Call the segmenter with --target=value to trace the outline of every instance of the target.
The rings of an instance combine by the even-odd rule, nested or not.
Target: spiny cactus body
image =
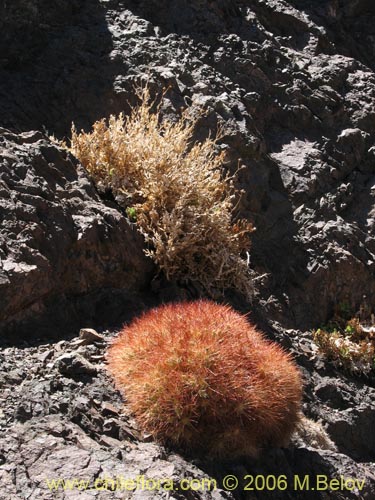
[[[244,316],[237,313],[230,307],[207,301],[192,302],[165,305],[147,312],[123,330],[110,348],[108,355],[109,369],[119,388],[123,393],[143,430],[152,434],[160,443],[176,445],[184,449],[214,457],[231,458],[240,455],[255,455],[262,447],[285,445],[294,429],[298,420],[302,391],[300,373],[290,356],[276,344],[266,340]]]

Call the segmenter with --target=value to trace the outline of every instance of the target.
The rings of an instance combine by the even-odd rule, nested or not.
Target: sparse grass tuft
[[[160,443],[176,445],[184,449],[215,457],[231,458],[243,455],[255,456],[262,447],[286,445],[299,420],[302,387],[300,373],[290,356],[276,344],[266,340],[244,316],[237,313],[232,308],[207,301],[165,305],[147,312],[123,330],[110,348],[108,355],[108,367],[118,387],[123,393],[144,432],[151,433]]]
[[[253,291],[252,283],[246,257],[250,245],[249,234],[254,230],[251,224],[243,220],[234,221],[234,201],[236,193],[233,184],[233,178],[223,174],[224,152],[218,152],[218,136],[210,137],[203,142],[193,144],[192,139],[195,128],[202,113],[192,116],[191,110],[186,110],[176,122],[161,119],[160,111],[150,99],[148,88],[138,91],[140,104],[132,110],[129,116],[111,116],[108,122],[101,120],[95,123],[91,133],[77,132],[73,126],[70,151],[81,161],[99,187],[109,188],[125,209],[129,219],[137,225],[149,246],[147,253],[158,265],[168,278],[198,283],[212,297],[226,288],[236,288],[250,300]]]

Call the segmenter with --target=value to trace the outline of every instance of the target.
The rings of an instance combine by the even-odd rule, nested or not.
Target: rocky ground
[[[140,435],[133,421],[124,408],[106,373],[104,365],[104,349],[111,336],[100,336],[91,330],[86,330],[86,336],[60,341],[56,343],[3,349],[1,353],[1,383],[3,391],[1,398],[0,454],[1,458],[1,499],[100,498],[132,498],[132,491],[110,491],[97,490],[50,491],[46,480],[62,478],[88,480],[93,489],[97,478],[135,478],[139,475],[158,478],[163,478],[204,477],[204,473],[175,454],[169,453]],[[134,497],[163,498],[156,492],[137,492]],[[218,492],[216,498],[227,498]],[[210,498],[208,494],[201,498]]]
[[[168,450],[150,441],[150,437],[141,433],[108,376],[105,367],[105,350],[113,335],[107,331],[100,335],[89,329],[81,331],[81,336],[49,343],[38,340],[15,347],[4,347],[0,352],[0,381],[2,389],[0,400],[0,454],[1,500],[15,499],[126,498],[248,499],[309,498],[375,499],[375,439],[373,431],[375,420],[375,383],[370,386],[362,381],[338,375],[317,353],[309,334],[302,335],[298,332],[278,330],[280,342],[292,351],[303,370],[305,381],[304,414],[315,422],[324,421],[324,429],[305,424],[305,428],[295,435],[289,448],[281,450],[265,450],[258,460],[245,459],[229,463],[212,462],[182,456],[175,450]],[[139,475],[149,479],[173,479],[176,489],[182,479],[216,479],[217,489],[213,491],[177,491],[168,493],[157,489],[128,491],[104,489],[105,483],[94,482],[108,478],[136,479]],[[364,481],[363,489],[318,492],[294,489],[295,475],[302,479],[309,474],[312,488],[317,474],[327,476],[330,480],[339,476]],[[247,482],[246,475],[286,475],[288,488],[284,491],[244,491]],[[57,479],[76,479],[81,488],[50,490],[47,481]],[[233,474],[241,480],[238,488],[232,492],[223,491],[223,478]],[[89,482],[90,489],[85,489],[81,480]]]
[[[272,498],[375,498],[375,381],[345,374],[317,355],[309,330],[329,320],[338,305],[369,315],[375,310],[375,140],[375,5],[369,0],[257,0],[247,1],[213,0],[139,1],[123,0],[60,0],[51,5],[47,0],[0,2],[0,427],[0,499],[101,498]],[[140,434],[105,372],[104,354],[106,344],[117,327],[151,305],[178,298],[194,298],[197,291],[155,278],[154,265],[143,256],[143,241],[110,196],[97,192],[83,168],[47,138],[50,133],[60,138],[68,135],[72,121],[87,130],[95,120],[128,109],[134,101],[133,84],[148,81],[152,92],[160,96],[167,86],[161,112],[173,118],[187,105],[203,106],[208,112],[195,136],[200,139],[219,125],[225,125],[222,147],[228,152],[228,170],[241,166],[237,186],[244,190],[238,209],[255,224],[250,266],[262,279],[257,280],[258,296],[248,305],[233,292],[225,298],[241,311],[251,311],[256,321],[268,335],[294,353],[305,378],[304,415],[323,426],[300,429],[289,449],[265,451],[260,460],[226,464],[198,461],[161,448]],[[147,492],[70,491],[48,492],[45,477],[76,477],[93,480],[106,475],[132,477],[142,474],[152,477],[214,477],[220,482],[227,473],[241,477],[250,474],[301,474],[354,477],[366,480],[362,491],[243,491],[243,484],[235,492]],[[104,338],[76,338],[81,327],[100,327]]]

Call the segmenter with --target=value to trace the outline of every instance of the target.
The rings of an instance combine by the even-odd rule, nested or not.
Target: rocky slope
[[[172,498],[307,498],[375,498],[375,423],[374,382],[344,375],[317,356],[307,330],[327,320],[338,303],[369,312],[374,311],[375,223],[375,74],[375,6],[368,0],[321,0],[317,2],[272,0],[231,1],[185,0],[168,1],[68,0],[54,2],[17,0],[0,3],[0,125],[1,129],[0,150],[0,330],[12,342],[0,352],[1,394],[0,411],[0,472],[3,482],[0,498],[124,498],[116,492],[61,492],[52,496],[46,487],[43,475],[94,478],[126,469],[129,475],[215,477],[220,481],[225,474],[322,474],[366,479],[363,491],[279,492],[176,492]],[[185,105],[204,106],[208,113],[196,135],[201,138],[220,124],[226,125],[222,143],[227,150],[232,172],[240,165],[238,184],[244,190],[239,210],[257,225],[250,262],[256,273],[267,276],[258,282],[259,294],[251,310],[266,333],[293,351],[305,374],[305,414],[317,422],[320,418],[333,444],[300,433],[288,450],[272,450],[255,463],[195,464],[140,437],[105,374],[102,357],[109,334],[88,344],[67,337],[83,326],[121,323],[152,303],[178,296],[192,296],[192,292],[170,285],[150,283],[154,268],[142,255],[142,241],[113,201],[99,196],[81,167],[40,132],[68,135],[71,122],[88,130],[95,119],[129,109],[134,82],[148,81],[155,95],[167,87],[162,109],[165,116],[176,116]],[[251,307],[236,298],[236,306],[245,311]],[[53,334],[64,340],[46,344]],[[146,493],[134,492],[127,497],[138,498]]]

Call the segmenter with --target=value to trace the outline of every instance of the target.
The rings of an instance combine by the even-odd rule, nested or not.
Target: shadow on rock
[[[113,73],[109,56],[113,46],[112,37],[107,25],[106,12],[99,1],[83,0],[61,0],[54,2],[53,9],[47,0],[38,0],[34,2],[23,0],[17,0],[13,2],[2,2],[0,8],[0,113],[2,117],[1,125],[11,129],[21,131],[44,128],[50,133],[61,135],[67,134],[73,120],[79,128],[90,127],[93,122],[103,116],[103,102],[107,101],[109,91],[112,87]]]

